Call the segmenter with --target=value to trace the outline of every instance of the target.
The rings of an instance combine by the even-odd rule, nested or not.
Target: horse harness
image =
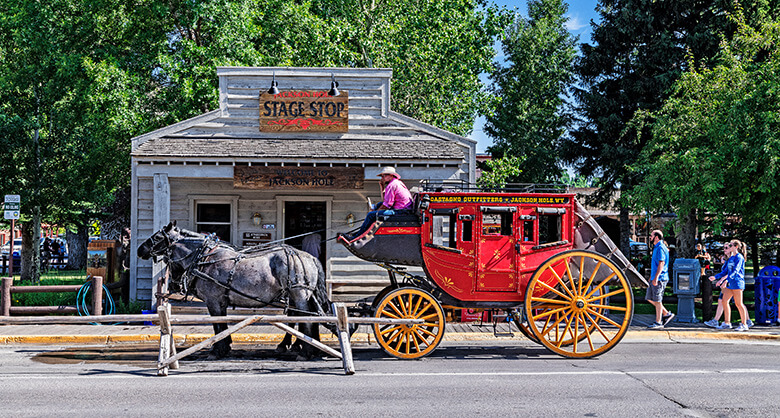
[[[226,290],[224,297],[224,306],[229,306],[229,293],[232,292],[243,297],[260,303],[262,307],[274,307],[284,309],[285,314],[290,311],[306,314],[317,315],[317,313],[302,310],[290,307],[288,293],[290,289],[302,288],[313,292],[317,291],[315,287],[300,281],[289,283],[292,271],[293,257],[301,258],[289,245],[281,245],[287,257],[288,272],[286,282],[281,283],[281,291],[270,301],[263,300],[234,288],[232,282],[238,265],[243,259],[256,257],[270,253],[276,250],[275,248],[266,248],[259,250],[254,250],[250,253],[241,252],[234,257],[219,259],[209,259],[218,248],[228,249],[232,248],[211,238],[207,237],[196,251],[185,256],[178,260],[171,261],[180,262],[189,258],[192,254],[196,254],[193,261],[189,264],[181,278],[181,285],[185,294],[189,296],[189,289],[196,279],[206,280]],[[228,274],[227,282],[223,283],[200,269],[204,266],[211,265],[228,261],[233,261],[232,267]],[[303,276],[295,275],[296,279]]]

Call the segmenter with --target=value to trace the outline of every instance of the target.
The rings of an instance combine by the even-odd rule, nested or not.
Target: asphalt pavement
[[[160,331],[158,326],[152,325],[117,323],[119,324],[37,325],[0,325],[0,344],[102,344],[159,342]],[[780,343],[780,326],[764,326],[756,325],[747,331],[719,330],[708,328],[701,323],[672,322],[662,329],[647,329],[647,325],[653,322],[653,315],[634,315],[632,323],[624,339],[648,341],[711,340],[726,340]],[[478,341],[496,338],[504,339],[513,338],[524,338],[514,327],[510,328],[507,323],[499,323],[496,328],[499,336],[495,337],[493,323],[472,323],[448,322],[445,328],[444,341]],[[233,342],[250,344],[279,342],[283,338],[284,332],[271,325],[254,325],[245,328],[232,336]],[[210,325],[174,325],[172,330],[176,344],[187,345],[196,344],[214,335]],[[362,325],[352,337],[353,344],[371,344],[374,339],[373,333],[368,326]],[[321,337],[326,343],[337,341],[335,337],[326,331]],[[509,332],[515,334],[511,338]]]

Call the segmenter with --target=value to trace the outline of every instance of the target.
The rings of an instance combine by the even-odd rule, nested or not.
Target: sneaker
[[[730,323],[724,322],[715,329],[731,329],[732,327],[732,325]]]
[[[648,325],[647,329],[663,329],[664,327],[664,325],[660,323],[656,322],[651,323],[653,324]]]
[[[747,319],[747,326],[749,327],[753,327],[754,325],[753,321],[751,319]]]
[[[668,325],[671,320],[675,317],[675,314],[670,312],[668,313],[669,314],[662,317],[662,322],[664,326]]]
[[[746,324],[740,323],[736,329],[734,330],[737,331],[747,331],[749,328]]]
[[[718,328],[720,324],[718,320],[712,319],[703,323],[706,326],[712,328]]]

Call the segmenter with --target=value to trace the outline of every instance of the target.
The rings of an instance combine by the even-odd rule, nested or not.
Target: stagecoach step
[[[505,312],[494,312],[492,316],[493,324],[493,333],[495,337],[514,337],[514,334],[511,329],[512,318]]]

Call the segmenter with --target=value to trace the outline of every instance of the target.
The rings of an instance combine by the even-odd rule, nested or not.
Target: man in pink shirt
[[[361,235],[376,221],[377,215],[393,215],[396,211],[403,210],[411,210],[413,202],[411,194],[405,185],[400,179],[400,175],[396,171],[394,167],[384,167],[378,176],[381,177],[380,182],[380,186],[382,189],[383,201],[374,206],[374,210],[368,213],[364,222],[356,234],[348,240],[351,240]]]

